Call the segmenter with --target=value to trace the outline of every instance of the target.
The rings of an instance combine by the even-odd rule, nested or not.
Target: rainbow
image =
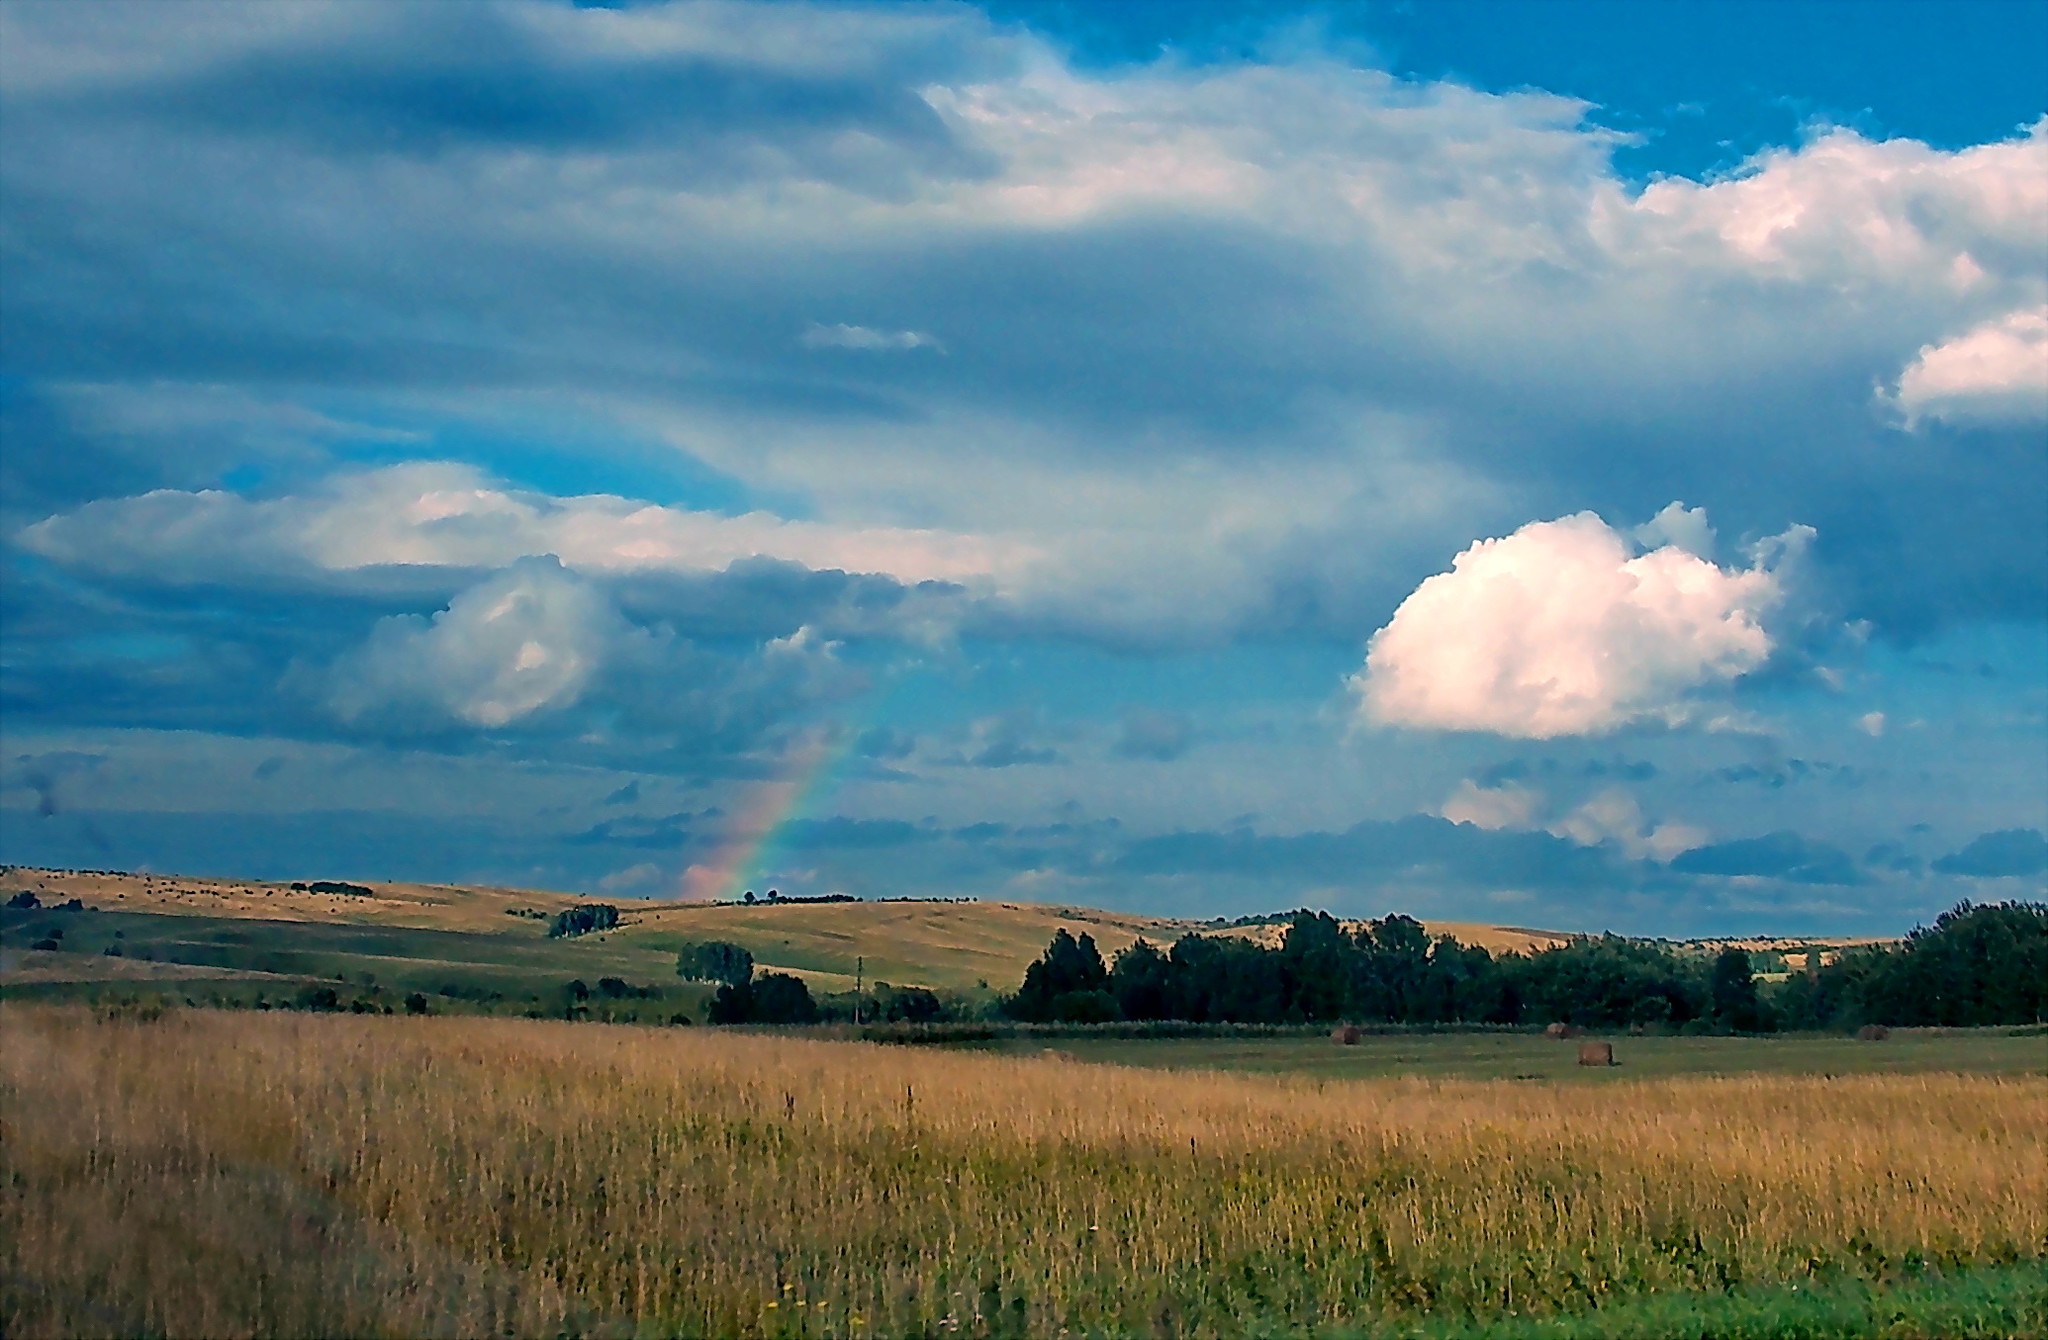
[[[704,862],[690,865],[681,876],[679,895],[685,901],[717,901],[738,898],[747,882],[771,873],[781,853],[779,839],[793,821],[805,816],[840,777],[860,732],[844,728],[837,732],[818,732],[792,754],[788,776],[758,785],[738,805],[720,847]]]

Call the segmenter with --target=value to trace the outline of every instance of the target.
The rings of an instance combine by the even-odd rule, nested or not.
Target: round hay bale
[[[1879,1041],[1887,1039],[1891,1032],[1886,1026],[1875,1024],[1866,1024],[1857,1030],[1856,1039],[1864,1041]]]
[[[1562,1022],[1554,1022],[1545,1027],[1544,1034],[1547,1038],[1558,1039],[1567,1039],[1574,1038],[1580,1035],[1581,1031],[1578,1027]]]
[[[1607,1042],[1582,1042],[1578,1050],[1578,1065],[1583,1066],[1611,1066],[1615,1064],[1612,1044]]]
[[[1338,1027],[1332,1031],[1331,1036],[1332,1041],[1340,1045],[1349,1046],[1357,1045],[1363,1036],[1363,1031],[1355,1025],[1346,1024]]]

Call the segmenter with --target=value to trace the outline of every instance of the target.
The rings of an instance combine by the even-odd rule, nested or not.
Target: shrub
[[[924,987],[897,988],[881,1005],[881,1014],[886,1021],[920,1023],[936,1021],[943,1017],[944,1006],[935,993]]]

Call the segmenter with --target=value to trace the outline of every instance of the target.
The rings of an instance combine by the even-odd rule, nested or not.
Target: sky
[[[1024,899],[1203,917],[1302,907],[1648,935],[1897,933],[1959,901],[2048,897],[2048,87],[2048,6],[2007,3],[1182,3],[128,4],[8,2],[0,17],[0,861],[210,874],[492,883],[654,899],[831,893]]]

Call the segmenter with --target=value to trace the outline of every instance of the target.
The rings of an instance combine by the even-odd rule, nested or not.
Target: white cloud
[[[445,718],[474,727],[495,728],[575,703],[604,662],[611,644],[628,634],[624,624],[599,593],[549,559],[525,559],[465,592],[430,619],[404,615],[381,620],[362,649],[337,667],[329,704],[341,719],[353,722],[391,712]]]
[[[1370,719],[1386,724],[1542,738],[1605,732],[1644,718],[1676,723],[1689,717],[1687,694],[1758,668],[1773,648],[1761,618],[1784,597],[1777,575],[1765,566],[1726,570],[1672,545],[1636,557],[1629,542],[1590,512],[1532,524],[1505,538],[1480,541],[1455,558],[1452,570],[1424,580],[1371,641],[1364,671],[1353,679]]]
[[[1945,343],[1925,345],[1900,377],[1892,400],[1911,426],[1929,418],[1951,422],[2048,420],[2048,305],[1990,320]]]
[[[943,345],[931,335],[909,330],[885,331],[857,325],[837,324],[827,326],[813,323],[803,334],[802,342],[806,348],[821,349],[836,348],[867,351],[907,351],[924,347],[944,353]]]
[[[714,571],[753,556],[783,559],[810,567],[889,575],[903,581],[985,579],[1018,566],[1030,551],[1013,543],[946,531],[795,521],[758,511],[736,517],[655,505],[604,494],[560,498],[505,488],[467,465],[421,462],[332,478],[318,492],[259,501],[220,491],[161,490],[130,498],[101,500],[26,527],[19,538],[27,548],[66,565],[104,573],[196,581],[244,579],[285,565],[341,572],[382,565],[493,568],[525,556],[553,554],[569,567],[589,572]]]
[[[1731,476],[1760,515],[1811,515],[1806,499],[1841,499],[1848,452],[1787,447],[1784,424],[1867,427],[1866,387],[1896,379],[1917,348],[2042,301],[2048,120],[2002,142],[1956,151],[1832,130],[1708,183],[1669,178],[1638,192],[1612,170],[1614,135],[1571,98],[1406,80],[1302,47],[1279,61],[1080,69],[1024,29],[958,9],[660,6],[619,13],[516,4],[464,7],[465,24],[427,32],[395,6],[270,7],[164,19],[150,6],[126,12],[120,35],[38,5],[5,11],[21,177],[55,217],[106,221],[105,262],[150,274],[160,236],[203,227],[223,285],[282,348],[337,332],[306,325],[346,292],[366,349],[418,337],[424,356],[481,322],[508,363],[418,366],[385,386],[431,387],[452,419],[520,393],[605,426],[663,423],[670,442],[766,496],[800,498],[815,521],[713,516],[610,499],[474,498],[431,526],[360,516],[313,560],[333,569],[412,549],[430,563],[554,551],[579,570],[719,564],[752,553],[862,572],[991,580],[1030,610],[1113,635],[1164,628],[1209,638],[1291,616],[1356,635],[1386,610],[1385,581],[1449,541],[1589,504],[1581,426],[1631,425],[1627,460],[1602,473],[1603,501],[1646,510],[1683,491],[1731,520]],[[375,108],[294,108],[274,134],[196,120],[168,130],[125,92],[236,65],[403,53],[427,70],[505,49],[600,107],[696,64],[797,87],[819,78],[856,110],[816,135],[735,103],[731,135],[605,133],[561,143],[448,128],[428,160],[349,147]],[[1856,458],[1854,483],[1886,498],[1900,463]],[[1903,508],[1911,542],[1942,533],[1937,508]],[[53,298],[71,332],[95,312],[68,292]],[[119,302],[105,319],[109,341],[134,324]],[[1661,538],[1706,558],[1696,532]],[[369,254],[331,240],[384,237]]]
[[[1709,838],[1705,829],[1674,823],[1652,825],[1646,821],[1636,800],[1624,790],[1611,788],[1595,795],[1549,829],[1553,834],[1586,846],[1614,845],[1632,858],[1664,861],[1704,843]]]
[[[1887,727],[1887,715],[1880,711],[1872,711],[1857,718],[1856,724],[1859,729],[1874,738],[1882,737]]]
[[[1512,829],[1525,830],[1534,826],[1535,815],[1543,800],[1541,792],[1510,783],[1497,787],[1483,787],[1468,778],[1464,778],[1439,810],[1440,816],[1454,823],[1468,823],[1486,830]]]

